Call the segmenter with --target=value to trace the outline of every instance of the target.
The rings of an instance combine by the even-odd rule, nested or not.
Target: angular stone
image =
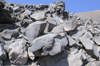
[[[47,54],[48,56],[48,52],[49,50],[47,49],[51,49],[53,45],[54,37],[57,35],[55,34],[49,34],[36,38],[34,41],[33,39],[32,46],[27,49],[31,52],[34,52],[43,48],[46,56]],[[39,52],[40,54],[44,55],[43,53]],[[48,39],[48,37],[49,37],[49,38]],[[47,53],[46,54],[46,52],[47,52]],[[36,55],[35,54],[35,56],[36,56]],[[40,55],[40,56],[41,56],[42,55]]]
[[[6,53],[4,49],[4,47],[0,42],[0,60],[6,60],[7,58]]]
[[[77,41],[74,40],[71,36],[67,35],[70,47],[71,46],[72,46],[76,44],[77,45],[79,45]]]
[[[26,49],[27,48],[26,44],[26,40],[24,39],[18,39],[10,45],[9,48],[10,52],[9,50],[9,59],[11,63],[15,64],[22,65],[27,63],[28,57]]]
[[[42,20],[46,19],[45,18],[45,11],[40,11],[42,12],[38,12],[31,15],[31,18],[39,21]]]
[[[68,43],[67,36],[65,33],[61,33],[61,34],[56,36],[54,40],[54,42],[55,42],[53,47],[52,48],[52,49],[49,53],[49,55],[53,56],[57,54],[63,52],[61,51],[65,50],[65,46],[66,47]]]
[[[35,22],[31,24],[25,29],[24,34],[30,43],[32,41],[39,36],[40,36],[41,32],[42,34],[44,30],[46,25],[46,22],[38,21]]]
[[[51,32],[56,34],[60,34],[65,32],[63,26],[61,25],[54,27]]]
[[[100,59],[100,47],[94,44],[92,47],[93,47],[93,52],[96,57]]]
[[[80,40],[85,48],[85,49],[90,50],[92,50],[92,47],[94,43],[93,41],[87,38],[83,37],[82,37],[78,40]]]
[[[52,18],[46,20],[47,24],[45,29],[44,32],[44,33],[48,33],[49,32],[56,26],[57,26],[57,22]]]
[[[82,66],[83,62],[82,61],[82,57],[81,59],[82,55],[82,50],[78,51],[79,50],[75,49],[72,51],[71,52],[68,57],[68,62],[69,66],[74,66],[72,65],[77,66]]]
[[[9,40],[14,37],[15,38],[17,38],[19,35],[19,33],[18,29],[14,30],[7,30],[9,29],[5,30],[2,32],[2,37],[5,39]]]
[[[95,61],[92,61],[86,64],[85,66],[100,66],[100,61],[93,60]]]
[[[53,56],[59,53],[65,49],[64,47],[68,44],[67,38],[65,33],[63,33],[59,35],[55,34],[49,34],[39,37],[34,40],[33,39],[32,46],[28,48],[29,51],[34,53],[35,56],[45,56],[49,54],[49,55]],[[49,38],[48,39],[48,37],[49,37]]]
[[[31,11],[27,9],[24,11],[24,12],[26,16],[31,14]]]
[[[72,19],[69,20],[64,22],[63,25],[65,31],[70,31],[74,30],[77,26],[77,16],[73,16]]]
[[[35,59],[35,55],[33,53],[28,50],[28,55],[31,60],[34,60]]]
[[[93,39],[96,43],[98,45],[100,45],[100,36],[94,36]]]

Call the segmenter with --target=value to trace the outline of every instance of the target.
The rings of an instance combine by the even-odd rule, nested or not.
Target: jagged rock
[[[36,57],[36,54],[35,53],[37,53],[37,56],[38,54],[41,54],[39,55],[40,57],[42,55],[45,56],[45,55],[48,55],[48,54],[52,56],[56,55],[57,54],[64,50],[64,48],[68,44],[68,41],[67,41],[66,34],[56,35],[56,34],[48,34],[40,37],[41,37],[37,38],[35,40],[33,40],[32,45],[31,47],[29,47],[29,49],[28,49],[30,52],[33,52],[35,54]],[[40,48],[43,52],[40,51]],[[34,49],[33,47],[35,47]],[[37,41],[39,41],[37,42]],[[40,44],[40,43],[42,43]],[[49,38],[48,37],[49,37]],[[64,38],[63,38],[64,37]],[[48,39],[47,38],[48,38]],[[44,40],[45,40],[45,41]],[[55,43],[54,43],[55,42]]]
[[[89,56],[87,54],[84,50],[81,49],[79,50],[75,48],[71,48],[70,53],[68,56],[68,60],[69,66],[74,66],[72,65],[77,66],[84,66],[84,63],[86,64],[87,63],[90,61],[94,60]],[[83,61],[84,61],[84,62],[83,62]]]
[[[39,51],[40,55],[38,56],[44,55],[48,55],[48,54],[50,50],[47,49],[52,49],[54,38],[56,35],[57,34],[48,34],[37,38],[34,40],[33,41],[31,45],[33,45],[27,49],[31,52],[34,52],[38,50],[43,49],[44,53],[45,52],[44,54],[40,52]],[[49,37],[49,38],[48,39],[48,37]],[[46,51],[44,51],[44,50],[45,50]],[[36,56],[36,55],[35,54],[35,56]]]
[[[87,64],[84,66],[100,66],[100,62],[99,64],[100,61],[92,61]]]
[[[4,30],[1,35],[2,35],[3,38],[9,40],[12,38],[17,38],[19,35],[19,30],[17,29],[15,30]]]
[[[57,26],[57,22],[52,18],[46,20],[47,24],[45,28],[44,33],[48,33],[49,32],[56,26]]]
[[[27,38],[29,41],[30,42],[34,40],[36,38],[41,35],[41,32],[42,34],[44,30],[46,25],[46,22],[41,21],[37,21],[31,24],[25,29],[24,34]]]
[[[47,17],[45,17],[45,12],[47,11],[42,11],[38,12],[34,14],[31,15],[31,18],[39,21],[42,20],[43,20]]]
[[[77,26],[77,16],[73,16],[72,19],[68,20],[69,21],[66,20],[63,24],[64,30],[66,31],[70,31],[74,30]]]
[[[56,12],[58,15],[62,13],[63,11],[64,13],[65,7],[65,3],[62,1],[57,1],[55,2],[53,3],[55,4],[50,4],[49,9],[48,7],[48,11],[50,11],[52,13]]]
[[[67,35],[70,47],[71,46],[75,45],[75,44],[80,46],[77,41],[72,38],[71,36]]]
[[[94,36],[94,38],[93,38],[97,45],[100,45],[100,36],[96,36],[98,35]]]
[[[7,58],[6,53],[4,49],[4,47],[0,42],[0,60],[6,60]]]
[[[85,49],[90,50],[92,50],[92,47],[94,43],[93,41],[84,37],[81,37],[80,40],[85,48]]]
[[[67,58],[68,54],[68,52],[69,51],[65,50],[63,52],[54,56],[50,56],[40,57],[38,61],[39,61],[40,66],[68,66],[69,65],[68,62]]]
[[[31,14],[31,11],[27,9],[27,10],[24,11],[24,12],[26,16]]]
[[[51,32],[56,34],[60,34],[65,32],[63,26],[61,25],[54,27]]]
[[[25,39],[18,39],[10,45],[9,48],[10,52],[9,50],[9,59],[11,63],[20,65],[21,64],[26,64],[28,59],[28,57],[26,49],[27,48],[26,45],[27,44]]]
[[[35,55],[33,53],[28,50],[28,55],[31,60],[34,60],[35,59]]]
[[[99,59],[100,57],[100,47],[96,45],[91,46],[93,47],[93,52],[95,56]]]

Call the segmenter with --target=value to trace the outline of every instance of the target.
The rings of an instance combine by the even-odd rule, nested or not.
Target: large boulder
[[[59,53],[64,50],[64,48],[68,43],[67,39],[66,34],[56,35],[58,34],[48,34],[46,35],[45,35],[35,39],[35,41],[34,39],[31,45],[33,45],[27,49],[29,50],[29,51],[34,53],[35,56],[44,56],[49,55],[53,56]],[[49,37],[49,38],[48,39],[48,37]]]
[[[43,33],[44,30],[46,25],[46,22],[39,21],[35,21],[37,22],[32,23],[25,29],[24,34],[30,43],[32,41]]]
[[[28,59],[28,55],[26,49],[27,48],[26,45],[27,44],[25,39],[18,39],[10,45],[9,48],[10,52],[9,50],[9,59],[11,63],[21,65],[26,64]]]

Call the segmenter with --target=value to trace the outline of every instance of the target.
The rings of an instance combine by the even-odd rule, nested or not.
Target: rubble
[[[100,62],[99,64],[100,58],[100,23],[98,22],[96,22],[91,19],[83,19],[78,17],[72,13],[70,13],[67,11],[65,11],[65,3],[61,1],[57,1],[52,4],[48,5],[40,4],[42,5],[29,5],[25,4],[9,3],[5,2],[7,1],[0,0],[0,66],[6,66],[7,64],[12,65],[18,65],[37,66],[100,66]]]

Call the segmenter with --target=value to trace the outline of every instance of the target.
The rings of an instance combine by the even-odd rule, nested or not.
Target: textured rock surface
[[[0,0],[0,66],[18,66],[22,65],[29,66],[100,66],[99,60],[100,62],[100,22],[95,20],[95,21],[91,19],[88,18],[84,19],[78,17],[72,13],[70,13],[67,11],[65,11],[65,3],[61,1],[57,1],[49,5],[43,5],[45,4],[37,5],[20,4],[16,3],[8,3],[3,0]],[[92,15],[94,13],[93,11]],[[96,17],[94,18],[93,16],[94,20]]]

